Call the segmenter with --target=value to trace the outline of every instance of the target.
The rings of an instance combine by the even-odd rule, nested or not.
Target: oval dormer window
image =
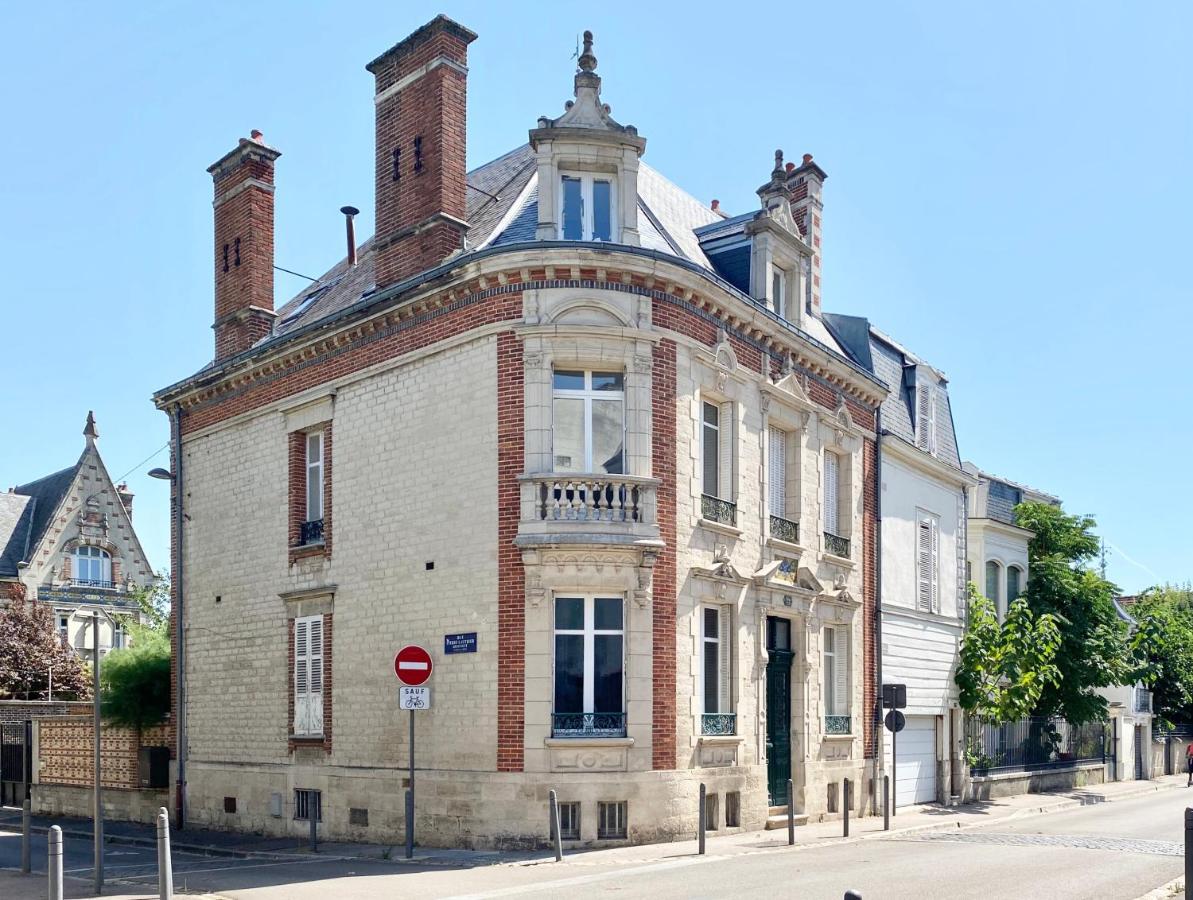
[[[560,205],[560,236],[562,240],[613,241],[614,195],[611,178],[577,174],[561,176]]]

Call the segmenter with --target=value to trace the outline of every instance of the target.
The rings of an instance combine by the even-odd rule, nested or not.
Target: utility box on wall
[[[138,760],[138,783],[141,788],[161,789],[169,787],[169,747],[143,747],[139,749]]]

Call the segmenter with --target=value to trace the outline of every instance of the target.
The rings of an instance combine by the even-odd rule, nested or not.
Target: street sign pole
[[[892,766],[891,789],[891,815],[896,817],[897,813],[896,797],[897,789],[897,737],[898,731],[892,731]]]
[[[406,797],[406,840],[405,855],[407,859],[413,858],[414,842],[414,806],[415,772],[414,764],[415,756],[415,710],[409,709],[409,787]]]
[[[415,822],[414,810],[415,774],[415,709],[430,709],[431,700],[429,686],[425,686],[433,671],[433,662],[429,653],[423,648],[416,645],[407,645],[398,651],[394,658],[394,673],[403,686],[399,688],[399,707],[409,710],[409,761],[408,788],[405,794],[405,858],[413,858]]]

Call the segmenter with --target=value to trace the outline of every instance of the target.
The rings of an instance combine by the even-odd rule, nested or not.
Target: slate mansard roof
[[[27,561],[29,553],[39,544],[50,524],[52,516],[72,484],[82,460],[74,465],[0,495],[0,577],[17,577],[19,562]]]

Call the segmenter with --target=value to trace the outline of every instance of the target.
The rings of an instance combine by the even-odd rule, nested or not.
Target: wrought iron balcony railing
[[[300,545],[304,545],[319,543],[323,543],[324,523],[323,519],[302,522],[300,529]]]
[[[553,713],[552,718],[552,736],[557,738],[606,737],[626,737],[625,713]]]
[[[107,580],[72,578],[71,585],[77,587],[106,590],[114,590],[117,586],[113,581]]]
[[[701,721],[701,734],[710,736],[725,735],[736,735],[736,715],[732,713],[703,713]]]
[[[825,715],[825,733],[829,735],[846,735],[851,734],[851,717],[848,715]]]
[[[709,495],[703,494],[701,498],[701,515],[705,520],[736,527],[736,516],[737,508],[734,502]]]
[[[850,558],[850,540],[826,531],[823,533],[825,544],[825,552],[839,557],[846,558]]]
[[[797,545],[799,541],[799,523],[778,516],[770,515],[770,533],[773,538]]]

